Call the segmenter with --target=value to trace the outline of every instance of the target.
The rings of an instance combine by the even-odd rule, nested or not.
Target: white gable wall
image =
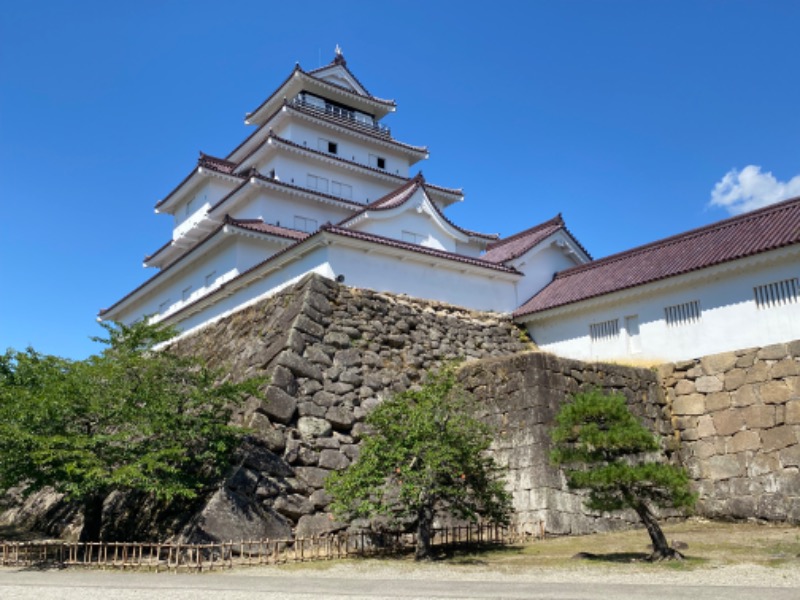
[[[517,284],[517,290],[520,305],[525,302],[551,282],[556,273],[579,264],[577,255],[573,261],[558,244],[560,243],[572,248],[572,243],[563,232],[559,231],[552,235],[507,264],[522,272],[524,276]]]
[[[800,338],[800,302],[772,307],[758,308],[755,301],[754,287],[800,276],[797,248],[793,251],[779,251],[678,277],[563,308],[522,318],[532,337],[541,349],[567,357],[586,360],[639,360],[656,362],[683,360],[734,349],[761,346]],[[682,306],[684,314],[691,310],[686,304],[696,302],[700,312],[700,319],[670,325],[666,323],[665,307]],[[616,322],[619,331],[602,339],[591,339],[590,324]]]
[[[297,196],[290,196],[268,190],[261,190],[253,199],[240,206],[230,216],[239,219],[261,219],[266,223],[304,231],[311,233],[328,221],[335,223],[340,221],[352,214],[351,210]],[[297,218],[308,221],[308,227],[302,227],[298,225]]]
[[[209,209],[232,190],[236,184],[232,182],[228,182],[212,176],[192,193],[187,201],[177,206],[174,215],[174,221],[173,239],[178,239],[204,219]]]
[[[398,214],[393,214],[391,218],[381,218],[380,211],[372,211],[376,218],[369,218],[356,224],[358,230],[377,235],[418,244],[427,247],[450,252],[456,252],[456,240],[438,225],[431,216],[424,212],[419,212],[415,209],[410,208]]]

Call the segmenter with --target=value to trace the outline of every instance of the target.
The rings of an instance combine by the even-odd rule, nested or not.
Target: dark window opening
[[[385,169],[386,165],[386,163],[385,158],[379,157],[377,157],[377,167],[381,169]]]
[[[329,141],[327,145],[328,145],[328,152],[333,154],[337,154],[338,150],[338,143]]]

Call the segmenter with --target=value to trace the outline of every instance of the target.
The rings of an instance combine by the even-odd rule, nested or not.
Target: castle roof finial
[[[333,62],[336,64],[346,65],[346,62],[344,57],[342,51],[341,47],[337,44],[335,48],[335,57]]]

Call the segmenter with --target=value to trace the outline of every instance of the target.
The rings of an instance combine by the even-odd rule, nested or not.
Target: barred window
[[[589,325],[591,341],[601,341],[608,340],[619,335],[619,319],[612,319],[604,322],[594,323]]]
[[[754,289],[756,304],[758,308],[768,308],[791,303],[796,303],[800,294],[800,285],[797,278],[792,278],[755,287]]]
[[[696,322],[700,319],[701,313],[698,299],[684,303],[665,307],[665,315],[667,326],[675,326],[684,325]]]

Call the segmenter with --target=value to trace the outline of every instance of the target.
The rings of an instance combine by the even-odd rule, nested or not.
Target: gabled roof
[[[491,262],[504,263],[519,257],[548,237],[560,230],[565,231],[576,243],[587,256],[591,257],[584,247],[574,238],[566,227],[563,219],[560,213],[552,219],[506,238],[501,239],[487,246],[487,251],[482,258]]]
[[[340,49],[338,47],[333,61],[327,65],[312,70],[307,73],[310,75],[321,76],[325,73],[329,72],[337,68],[344,70],[354,81],[360,89],[362,93],[370,97],[373,97],[366,88],[350,69],[346,65],[346,61]]]
[[[363,209],[341,221],[338,225],[343,227],[369,212],[388,210],[401,206],[410,200],[420,188],[428,194],[428,185],[420,171],[416,176],[395,190],[363,207]],[[431,207],[443,221],[456,230],[470,237],[477,237],[486,240],[494,240],[498,238],[497,234],[487,234],[471,231],[460,227],[447,218],[435,203],[430,202]]]
[[[198,176],[204,169],[208,171],[217,173],[221,175],[228,175],[232,177],[239,177],[235,172],[237,163],[225,159],[219,158],[200,152],[196,167],[170,192],[163,199],[156,203],[155,208],[158,213],[159,208],[166,204],[190,181]]]
[[[354,104],[357,108],[362,104],[370,107],[366,111],[373,113],[379,118],[394,110],[396,106],[395,101],[382,99],[371,95],[346,66],[344,59],[340,54],[328,65],[309,72],[304,71],[298,63],[292,72],[276,90],[254,110],[248,113],[245,122],[259,124],[270,111],[270,107],[276,104],[281,98],[293,96],[304,88],[313,91],[318,88],[339,94],[344,102]],[[329,71],[332,67],[341,67],[354,79],[365,93],[359,93],[318,76],[321,72]]]
[[[538,312],[627,289],[800,243],[800,197],[798,197],[639,247],[595,261],[559,272],[549,284],[514,312],[516,317]]]
[[[298,241],[305,239],[311,234],[305,232],[277,225],[268,224],[261,219],[236,219],[226,215],[224,222],[233,227],[255,232]]]

